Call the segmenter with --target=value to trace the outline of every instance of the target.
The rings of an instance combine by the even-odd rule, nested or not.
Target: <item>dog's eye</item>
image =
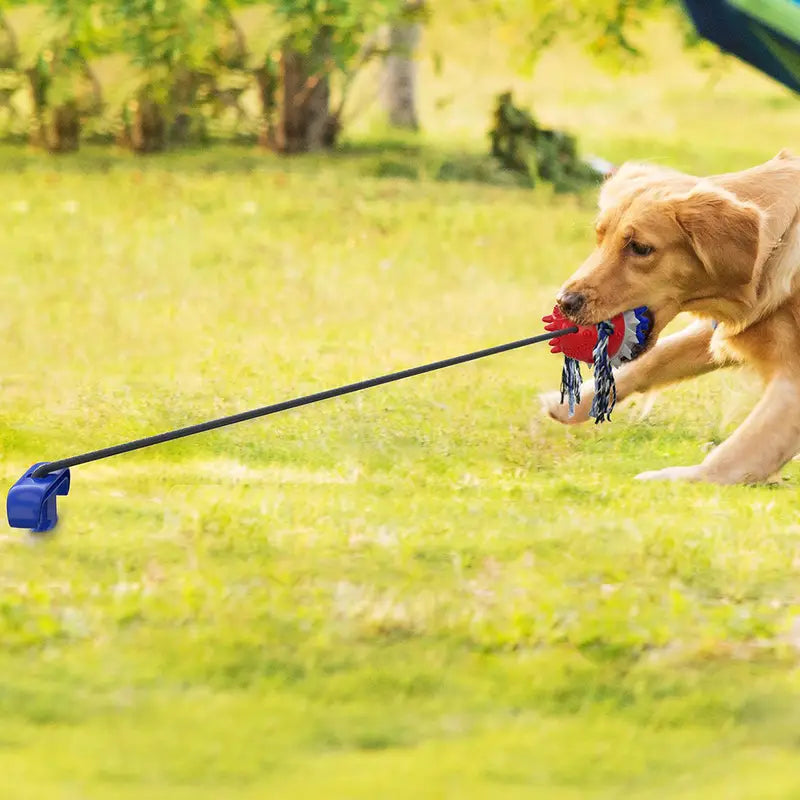
[[[654,249],[652,246],[634,240],[630,240],[627,244],[627,248],[636,256],[643,257],[651,254]]]

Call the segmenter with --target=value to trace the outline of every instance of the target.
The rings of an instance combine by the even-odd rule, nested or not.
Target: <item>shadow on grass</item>
[[[390,136],[356,141],[345,140],[332,151],[294,156],[285,156],[260,148],[256,143],[216,143],[206,146],[176,148],[158,154],[138,155],[112,145],[85,142],[77,153],[53,155],[16,143],[0,143],[0,174],[17,174],[31,172],[59,174],[105,174],[121,172],[186,174],[257,174],[315,175],[330,170],[355,178],[370,178],[415,181],[474,183],[517,189],[534,185],[528,176],[505,169],[487,153],[426,144],[416,138]]]

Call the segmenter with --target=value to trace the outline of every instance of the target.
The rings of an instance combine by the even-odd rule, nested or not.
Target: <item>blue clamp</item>
[[[67,495],[70,487],[70,469],[64,468],[37,478],[33,477],[32,473],[45,462],[39,462],[28,469],[25,473],[10,489],[7,496],[7,514],[9,526],[19,528],[26,528],[38,533],[51,530],[56,524],[58,519],[56,501],[57,495]]]

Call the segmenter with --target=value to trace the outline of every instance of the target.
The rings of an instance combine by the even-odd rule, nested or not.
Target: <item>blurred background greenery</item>
[[[51,0],[39,3],[4,2],[0,8],[0,138],[26,141],[55,153],[79,149],[82,142],[116,143],[140,153],[219,141],[252,142],[285,154],[330,148],[357,128],[383,118],[389,128],[415,130],[422,120],[433,131],[442,129],[434,112],[480,100],[475,87],[450,84],[450,91],[430,98],[426,84],[463,60],[466,49],[475,48],[468,59],[496,92],[506,89],[510,74],[524,77],[556,41],[574,41],[608,70],[637,69],[652,55],[652,47],[643,48],[643,23],[670,10],[688,45],[698,43],[672,0],[506,0],[450,0],[434,3],[417,0],[108,0]],[[427,95],[435,108],[419,105]],[[480,41],[470,36],[481,29]],[[709,66],[715,60],[706,49]]]

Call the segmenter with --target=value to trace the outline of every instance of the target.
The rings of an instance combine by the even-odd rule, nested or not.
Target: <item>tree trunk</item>
[[[166,124],[162,108],[157,102],[143,96],[131,103],[129,107],[132,114],[126,124],[125,136],[124,140],[133,151],[139,153],[148,153],[162,151],[166,144]]]
[[[56,105],[50,103],[49,92],[52,82],[52,72],[50,67],[41,56],[34,67],[24,70],[28,81],[33,110],[29,133],[29,141],[33,146],[47,149],[51,153],[73,152],[79,149],[81,126],[81,111],[77,99],[71,99]]]
[[[173,70],[168,102],[169,120],[166,137],[170,145],[185,145],[191,143],[203,144],[207,142],[207,133],[203,116],[198,104],[198,93],[202,86],[213,83],[213,75],[189,69],[184,65]]]
[[[273,150],[277,149],[275,122],[275,113],[277,106],[278,79],[272,61],[268,61],[253,71],[257,84],[261,106],[261,123],[259,131],[259,145]]]
[[[412,16],[422,8],[422,2],[408,2],[405,7],[406,17],[390,26],[388,34],[388,54],[384,62],[383,87],[383,102],[391,126],[399,129],[417,130],[419,126],[416,105],[416,66],[414,55],[421,36],[421,24]]]
[[[300,53],[288,43],[281,50],[279,69],[279,86],[277,94],[278,120],[274,132],[274,146],[277,151],[288,154],[314,151],[329,147],[334,143],[338,127],[330,112],[330,93],[327,66],[330,32],[324,29],[315,35],[310,54]]]
[[[24,71],[28,79],[31,101],[33,111],[29,134],[30,143],[35,147],[47,147],[46,132],[47,126],[45,116],[47,104],[47,94],[50,83],[49,71],[46,67],[45,62],[40,58],[35,66]]]
[[[77,104],[73,101],[64,103],[53,108],[48,115],[49,119],[45,134],[45,139],[48,150],[53,153],[73,152],[78,150],[81,126]]]

